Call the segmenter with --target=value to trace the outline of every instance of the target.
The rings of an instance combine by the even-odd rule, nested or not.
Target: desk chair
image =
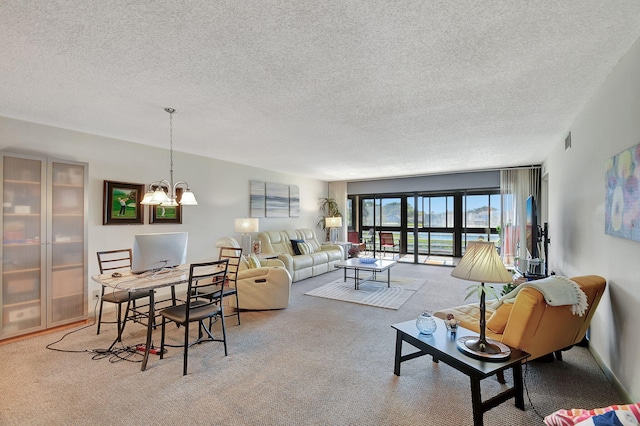
[[[383,250],[384,256],[386,259],[386,249],[391,247],[392,251],[392,259],[395,259],[395,249],[399,245],[394,241],[394,236],[392,232],[382,232],[382,230],[379,234],[380,238],[380,246]]]
[[[225,355],[227,356],[226,330],[223,309],[224,305],[218,302],[223,298],[222,294],[226,278],[229,259],[224,259],[219,261],[190,264],[188,286],[186,296],[186,302],[180,305],[172,306],[162,310],[158,313],[162,318],[160,360],[164,357],[165,346],[173,346],[165,344],[165,326],[167,320],[172,321],[184,327],[183,358],[183,375],[187,375],[188,347],[207,341],[223,342]],[[191,322],[198,322],[198,338],[195,342],[189,343],[189,326]],[[213,324],[218,322],[219,318],[222,330],[222,339],[215,338],[211,331]],[[208,320],[208,326],[204,320]]]
[[[96,334],[100,334],[101,323],[113,323],[113,322],[102,321],[103,304],[106,302],[117,305],[117,314],[118,336],[117,340],[121,342],[121,335],[124,327],[122,317],[122,305],[126,303],[125,318],[125,322],[129,313],[132,302],[137,317],[136,300],[149,297],[149,293],[145,292],[135,293],[130,293],[127,291],[109,291],[105,292],[106,286],[102,285],[98,321]],[[132,262],[132,249],[120,249],[114,250],[97,252],[97,256],[100,274],[117,272],[120,271],[130,270]]]

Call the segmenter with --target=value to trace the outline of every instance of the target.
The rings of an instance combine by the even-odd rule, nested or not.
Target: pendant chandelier
[[[170,120],[170,177],[169,182],[165,179],[153,182],[149,186],[149,188],[140,204],[147,205],[175,206],[182,205],[199,205],[187,182],[182,180],[174,183],[173,170],[173,133],[172,118],[176,110],[172,108],[163,109],[169,114]],[[177,200],[177,187],[184,185],[187,188],[182,192],[179,203]]]

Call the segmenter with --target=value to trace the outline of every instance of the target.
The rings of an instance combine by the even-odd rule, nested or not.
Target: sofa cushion
[[[292,260],[293,262],[293,267],[294,271],[296,271],[307,268],[311,268],[314,264],[313,258],[312,256],[314,255],[301,255],[299,256],[294,256]]]
[[[289,237],[285,231],[266,231],[259,234],[260,239],[263,251],[267,253],[278,253],[294,255],[293,249],[290,240],[296,238],[295,236]]]
[[[326,264],[329,262],[328,256],[327,252],[321,251],[320,251],[310,254],[310,256],[313,260],[313,264],[314,266]]]
[[[511,304],[503,303],[489,318],[486,323],[486,327],[495,333],[499,334],[503,333],[510,315],[513,305]]]

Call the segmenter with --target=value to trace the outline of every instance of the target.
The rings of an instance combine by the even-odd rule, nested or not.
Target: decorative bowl
[[[364,257],[363,258],[359,258],[359,260],[361,263],[370,264],[374,263],[378,260],[376,258]]]

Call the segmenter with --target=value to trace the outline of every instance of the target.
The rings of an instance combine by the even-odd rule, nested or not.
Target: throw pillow
[[[502,334],[504,331],[512,309],[513,304],[503,303],[491,316],[487,321],[486,326],[488,329],[495,333]]]
[[[298,246],[301,252],[301,254],[310,254],[314,253],[314,251],[313,247],[310,243],[302,242],[303,243],[298,243]]]
[[[303,254],[300,249],[299,246],[299,244],[305,242],[301,239],[292,239],[291,242],[292,247],[295,255],[299,255]]]
[[[252,253],[248,257],[248,261],[250,268],[260,268],[261,266],[260,262],[256,255]]]

